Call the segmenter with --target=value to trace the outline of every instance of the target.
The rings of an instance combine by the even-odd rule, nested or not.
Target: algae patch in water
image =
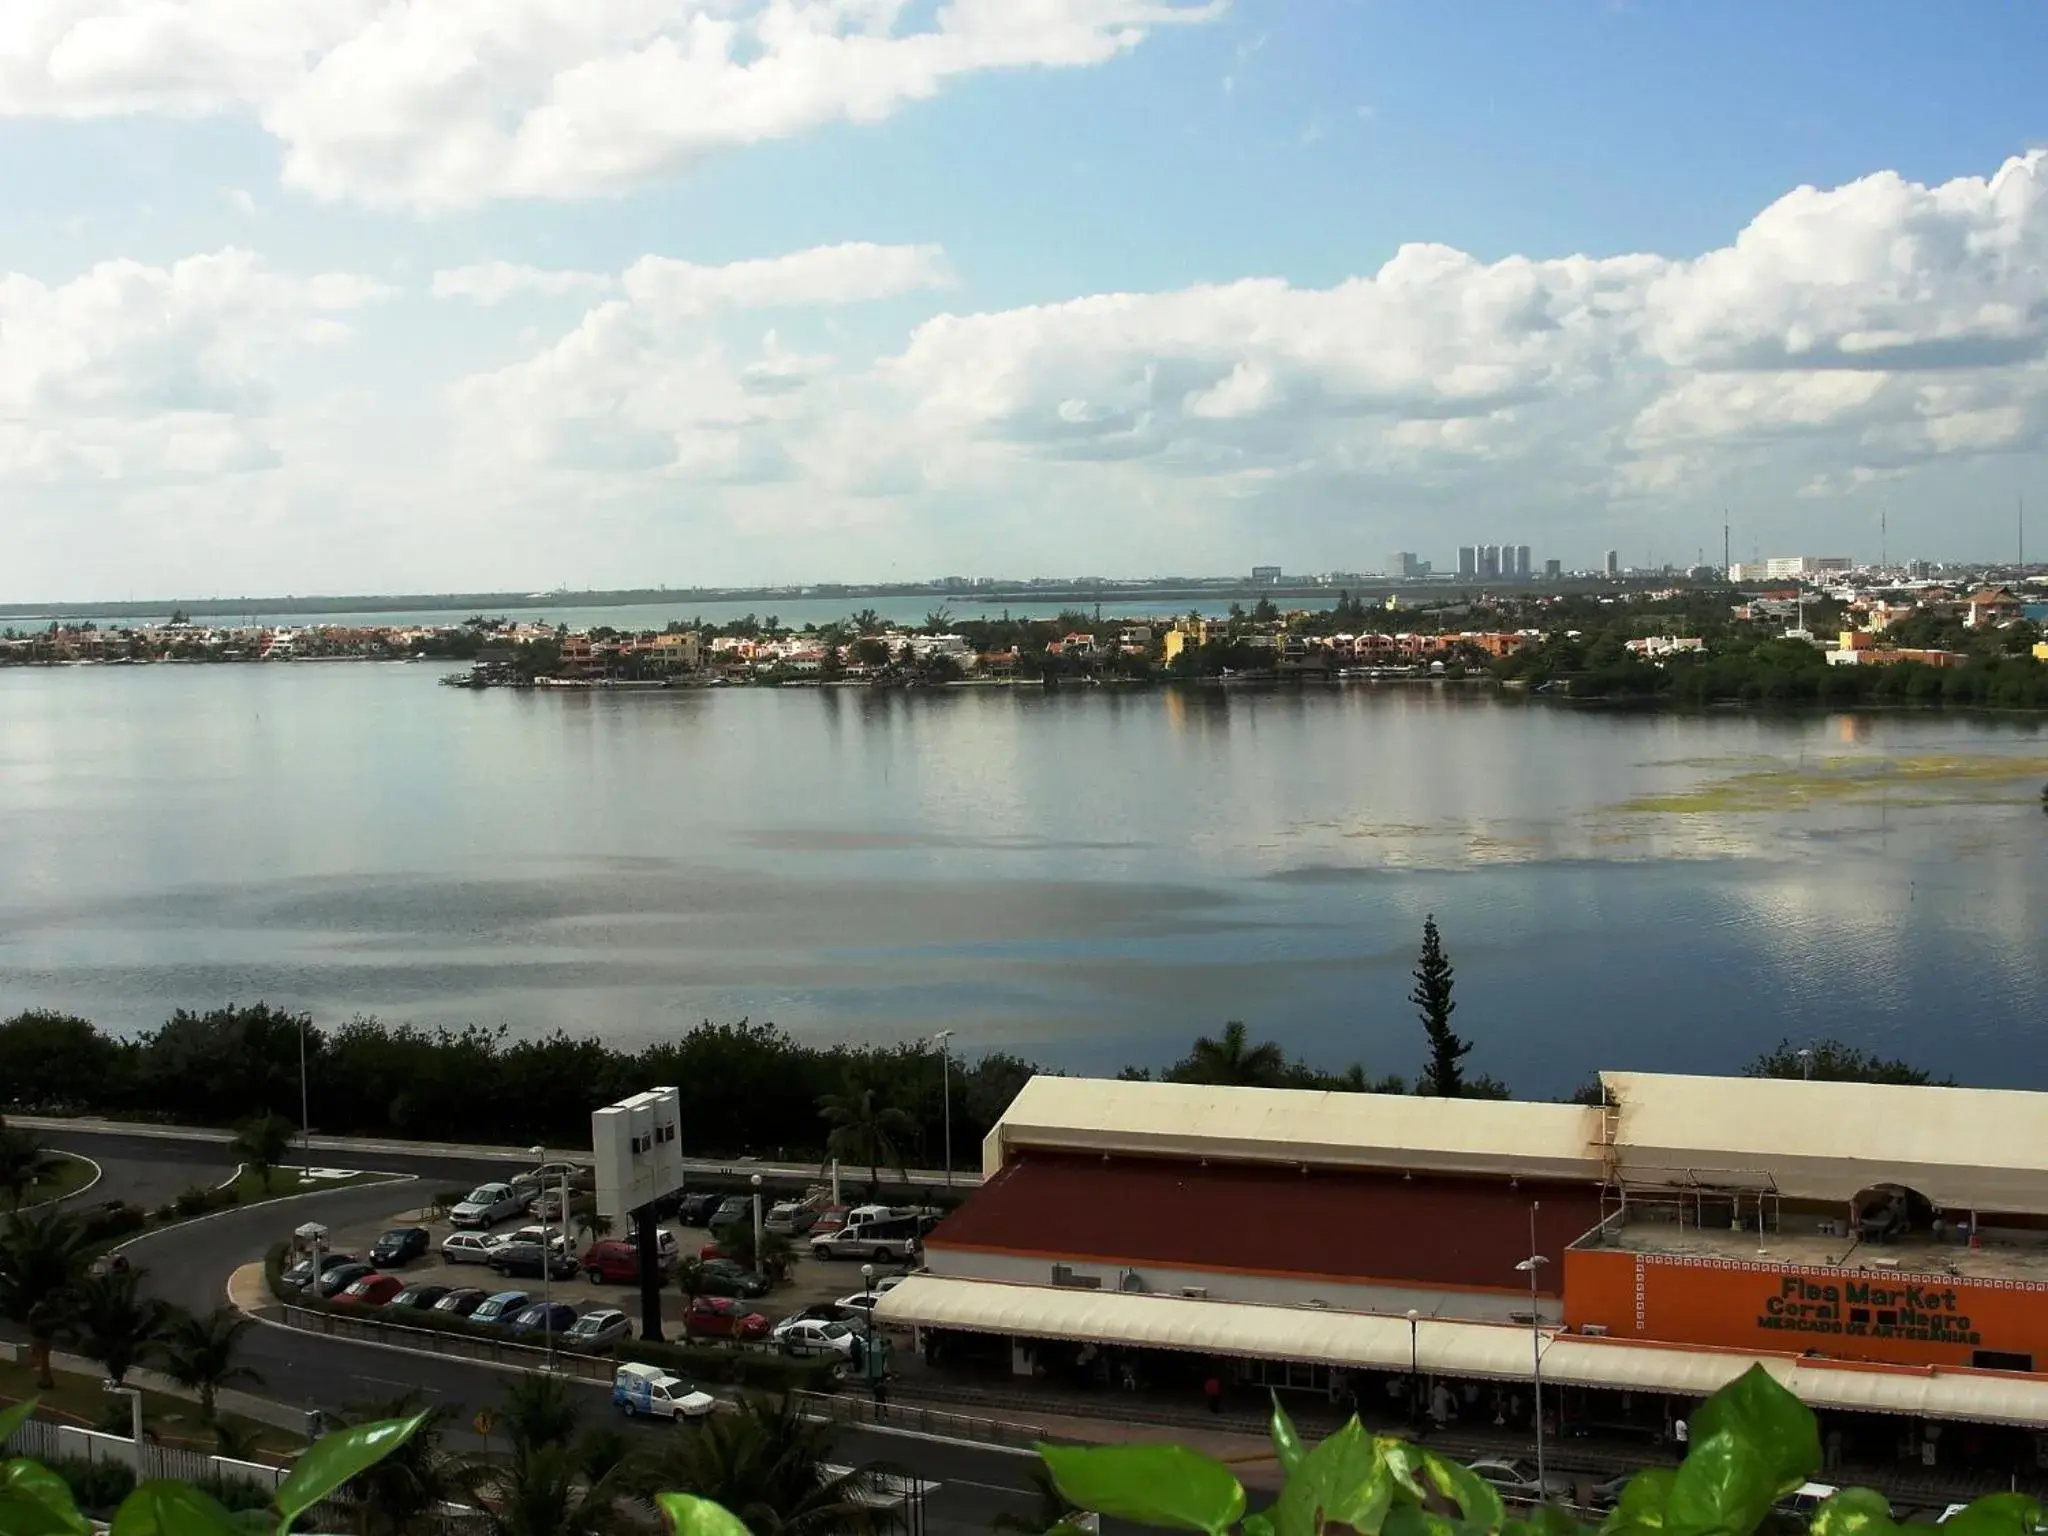
[[[2030,798],[2017,790],[2048,775],[2048,759],[1995,756],[1929,756],[1905,757],[1842,756],[1815,760],[1802,765],[1750,771],[1684,790],[1636,797],[1616,807],[1624,814],[1758,814],[1794,811],[1824,804],[1888,802],[1899,809],[1964,804],[2019,804]]]

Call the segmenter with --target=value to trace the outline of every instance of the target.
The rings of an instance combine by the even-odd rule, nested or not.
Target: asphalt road
[[[409,1179],[324,1191],[258,1206],[236,1208],[134,1239],[122,1251],[145,1270],[151,1292],[196,1311],[224,1304],[228,1277],[309,1220],[335,1227],[378,1220],[443,1188],[505,1174],[503,1161],[379,1154],[377,1167],[415,1176]],[[263,1378],[253,1389],[276,1401],[326,1412],[387,1400],[411,1389],[458,1407],[457,1422],[467,1426],[477,1409],[498,1402],[512,1373],[481,1364],[313,1335],[262,1322],[245,1335],[243,1361]],[[848,1462],[883,1461],[937,1486],[926,1498],[926,1524],[934,1531],[986,1531],[997,1513],[1032,1511],[1035,1498],[1026,1455],[851,1427],[842,1432],[835,1454]],[[45,1133],[52,1144],[96,1158],[106,1169],[103,1198],[138,1198],[125,1190],[179,1189],[225,1177],[220,1141],[126,1136],[68,1129]],[[592,1422],[616,1422],[652,1448],[665,1436],[688,1432],[675,1427],[614,1418],[606,1387],[579,1382]],[[452,1437],[455,1444],[474,1448],[482,1443],[466,1428]]]

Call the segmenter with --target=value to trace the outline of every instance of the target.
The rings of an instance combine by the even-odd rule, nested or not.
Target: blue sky
[[[1690,558],[1730,511],[1739,549],[1873,554],[1880,507],[1896,553],[2001,555],[2048,418],[2048,168],[2037,80],[2048,12],[2015,6],[1277,3],[1200,7],[1157,0],[585,0],[414,0],[10,0],[0,48],[0,598],[518,587],[1240,567],[1373,570],[1396,547],[1444,560],[1464,541],[1527,542],[1564,560]]]

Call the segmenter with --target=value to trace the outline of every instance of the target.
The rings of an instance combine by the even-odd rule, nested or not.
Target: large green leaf
[[[61,1476],[31,1459],[18,1458],[0,1465],[0,1488],[9,1494],[38,1501],[78,1532],[89,1533],[92,1525],[78,1512],[70,1487]]]
[[[403,1445],[431,1414],[425,1411],[409,1418],[374,1422],[331,1433],[317,1442],[301,1455],[290,1476],[277,1488],[274,1501],[281,1516],[280,1531],[287,1531],[300,1515]]]
[[[0,1446],[4,1444],[30,1417],[39,1399],[31,1398],[25,1401],[0,1410]]]
[[[1942,1524],[1943,1536],[2033,1536],[2043,1519],[2043,1506],[2038,1499],[2015,1492],[2006,1492],[1979,1497]]]
[[[1616,1506],[1607,1516],[1599,1528],[1603,1536],[1626,1531],[1649,1532],[1662,1531],[1671,1494],[1677,1476],[1675,1468],[1648,1468],[1635,1474],[1624,1486]]]
[[[1664,1529],[1671,1536],[1704,1536],[1708,1532],[1747,1535],[1763,1520],[1782,1490],[1775,1463],[1765,1448],[1732,1426],[1706,1436],[1692,1438],[1687,1459],[1675,1474],[1665,1512]]]
[[[191,1485],[161,1479],[140,1483],[120,1505],[111,1523],[111,1536],[243,1536],[234,1516],[213,1498]]]
[[[670,1492],[657,1495],[655,1502],[676,1536],[749,1536],[746,1526],[728,1510],[714,1501],[683,1493]]]
[[[1276,1454],[1283,1472],[1291,1475],[1301,1463],[1307,1452],[1293,1422],[1275,1392],[1272,1396],[1270,1431]]]
[[[1583,1536],[1586,1528],[1562,1510],[1552,1505],[1544,1504],[1533,1507],[1526,1519],[1508,1520],[1502,1528],[1503,1536]]]
[[[1840,1491],[1827,1498],[1814,1513],[1810,1522],[1810,1536],[1883,1536],[1896,1530],[1888,1501],[1881,1495],[1869,1489],[1855,1488]]]
[[[1380,1443],[1364,1430],[1356,1417],[1309,1452],[1289,1476],[1274,1511],[1275,1536],[1315,1536],[1325,1524],[1350,1526],[1370,1536],[1378,1534],[1393,1500],[1394,1480],[1386,1466]]]
[[[1039,1443],[1038,1450],[1062,1495],[1074,1506],[1152,1526],[1201,1531],[1221,1536],[1244,1515],[1246,1504],[1244,1490],[1227,1466],[1184,1447],[1163,1444],[1098,1447],[1072,1447]]]
[[[1422,1464],[1431,1484],[1442,1495],[1454,1502],[1467,1523],[1488,1531],[1498,1530],[1504,1520],[1504,1508],[1498,1490],[1463,1465],[1425,1451]]]
[[[1815,1475],[1822,1466],[1822,1452],[1815,1416],[1759,1364],[1750,1368],[1703,1403],[1690,1423],[1694,1446],[1725,1431],[1745,1441],[1773,1479],[1776,1496],[1790,1492]]]

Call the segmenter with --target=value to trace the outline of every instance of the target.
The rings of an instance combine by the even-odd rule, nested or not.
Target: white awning
[[[881,1321],[1017,1337],[1103,1343],[1255,1359],[1289,1360],[1364,1369],[1407,1371],[1413,1361],[1423,1373],[1523,1381],[1532,1376],[1532,1334],[1526,1327],[1420,1318],[1412,1326],[1408,1317],[913,1275],[882,1297],[876,1309]],[[1546,1382],[1705,1397],[1758,1362],[1810,1406],[2039,1427],[2048,1426],[2048,1381],[1980,1372],[1824,1365],[1797,1357],[1623,1343],[1543,1329],[1543,1374]]]

